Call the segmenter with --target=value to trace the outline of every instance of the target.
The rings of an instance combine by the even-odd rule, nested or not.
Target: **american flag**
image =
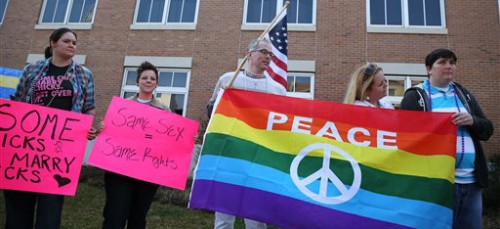
[[[282,85],[286,90],[287,86],[287,45],[288,41],[287,32],[287,21],[286,10],[277,21],[270,31],[266,34],[266,38],[270,40],[273,46],[272,49],[274,56],[272,59],[269,67],[266,71],[267,75]]]

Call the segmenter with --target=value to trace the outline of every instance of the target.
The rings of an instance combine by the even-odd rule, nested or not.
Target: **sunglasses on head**
[[[378,66],[375,64],[369,64],[364,70],[364,80],[365,80],[370,77],[374,74]]]

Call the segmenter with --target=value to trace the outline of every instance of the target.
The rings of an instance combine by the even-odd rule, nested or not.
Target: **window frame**
[[[168,68],[158,67],[159,74],[166,71],[169,72],[181,72],[186,73],[186,86],[181,89],[180,87],[176,87],[158,86],[153,92],[154,98],[160,98],[156,95],[159,93],[180,94],[184,95],[184,99],[182,109],[183,111],[181,115],[185,117],[187,112],[187,108],[189,89],[189,84],[190,80],[191,70],[186,69],[174,68]],[[125,93],[128,92],[136,93],[139,92],[139,87],[136,85],[128,85],[126,84],[128,72],[137,70],[137,65],[136,67],[132,66],[128,66],[124,68],[121,91],[120,92],[120,97],[124,98]],[[168,104],[169,109],[171,104]]]
[[[9,0],[6,0],[5,3],[5,7],[3,11],[4,12],[0,12],[0,26],[2,25],[5,17],[6,11],[7,13],[7,9],[9,2]]]
[[[298,98],[309,99],[313,100],[314,98],[314,90],[315,74],[312,72],[289,72],[287,73],[287,77],[291,76],[295,78],[296,77],[309,77],[310,79],[310,92],[301,92],[291,91],[291,93],[287,87],[287,90],[286,95],[290,97]],[[287,81],[288,83],[288,78]]]
[[[374,63],[383,69],[384,75],[387,80],[399,80],[403,78],[404,82],[404,90],[405,90],[412,86],[412,80],[424,80],[428,79],[427,71],[424,64],[400,63]],[[389,96],[390,84],[387,88],[387,92],[388,96],[387,96],[382,99],[390,103],[397,107],[398,107],[402,100],[403,96]]]
[[[412,82],[415,81],[424,81],[428,79],[427,76],[421,75],[414,75],[394,74],[390,74],[385,75],[386,80],[403,81],[404,89],[405,92],[408,88],[412,87]],[[383,99],[389,102],[395,106],[399,106],[403,98],[403,96],[390,96],[389,93],[389,86],[388,84],[387,91],[387,96]]]
[[[317,5],[317,0],[312,0],[312,15],[311,23],[292,23],[288,22],[288,31],[316,31]],[[269,22],[261,23],[247,22],[247,17],[249,0],[244,0],[244,5],[242,22],[241,29],[244,30],[264,30],[269,24]],[[276,0],[276,12],[274,16],[280,12],[286,0]]]
[[[34,29],[55,29],[59,28],[63,26],[67,27],[71,29],[91,29],[92,26],[94,22],[98,4],[99,4],[99,0],[95,0],[95,4],[93,10],[91,20],[90,22],[69,22],[72,7],[75,1],[76,0],[68,0],[68,5],[66,8],[64,20],[63,22],[43,22],[43,18],[45,14],[47,4],[48,0],[43,0],[41,11],[37,24]]]
[[[287,66],[287,76],[292,74],[296,76],[311,76],[311,92],[309,93],[304,93],[288,92],[288,89],[286,89],[286,95],[292,97],[310,99],[314,99],[315,89],[315,62],[317,61],[311,60],[294,60],[288,59]],[[244,58],[239,58],[236,64],[239,66],[243,62]],[[248,69],[248,62],[245,62],[241,69]],[[310,94],[310,96],[305,95]]]
[[[402,21],[401,25],[387,25],[387,21],[385,25],[379,25],[371,24],[371,17],[370,4],[372,0],[366,0],[366,18],[367,32],[378,33],[408,33],[431,34],[447,34],[448,32],[446,25],[445,3],[444,0],[439,0],[441,19],[441,26],[417,25],[409,25],[409,15],[408,0],[401,0],[401,11]]]
[[[137,18],[139,13],[139,7],[142,0],[138,0],[135,7],[133,21],[129,29],[142,30],[162,30],[166,29],[185,30],[192,30],[196,29],[198,19],[200,4],[200,0],[195,0],[196,3],[193,22],[168,22],[168,15],[170,8],[171,4],[171,0],[164,0],[165,3],[162,16],[161,22],[137,22]]]

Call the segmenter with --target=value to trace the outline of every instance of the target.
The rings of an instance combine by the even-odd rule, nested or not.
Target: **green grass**
[[[84,168],[82,172],[82,177],[78,186],[77,195],[73,197],[66,197],[63,211],[61,229],[83,229],[87,228],[92,229],[101,228],[102,220],[102,213],[105,200],[105,196],[102,179],[102,172],[94,169]],[[161,228],[213,228],[214,213],[207,211],[195,210],[187,208],[188,191],[181,191],[165,188],[160,188],[157,194],[156,199],[151,208],[148,214],[147,220],[148,222],[147,226],[152,229]],[[500,228],[500,212],[485,209],[484,228]],[[4,228],[5,222],[5,215],[3,191],[0,191],[0,228]],[[242,218],[237,218],[235,228],[244,228],[244,224]]]
[[[103,176],[102,170],[90,167],[83,167],[81,176],[76,195],[73,197],[65,197],[62,216],[61,229],[92,229],[101,228],[103,218],[102,213],[104,207],[105,199]],[[161,187],[158,191],[147,217],[147,228],[213,228],[214,215],[213,212],[189,209],[187,207],[187,203],[189,195],[189,191],[182,191]],[[0,228],[5,228],[5,208],[3,191],[0,190]],[[235,228],[244,228],[244,224],[242,219],[237,218],[235,224]]]
[[[66,197],[62,217],[61,228],[64,229],[90,229],[101,228],[102,220],[102,213],[104,205],[104,189],[83,183],[78,186],[77,196],[71,197]],[[148,214],[148,228],[213,228],[213,213],[204,211],[188,209],[187,208],[171,204],[166,204],[155,201]],[[4,228],[5,220],[3,192],[0,192],[0,228]],[[240,227],[241,222],[237,221],[238,227]]]

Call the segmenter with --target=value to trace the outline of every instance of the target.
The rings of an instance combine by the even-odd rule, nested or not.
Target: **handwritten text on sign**
[[[77,185],[87,141],[87,133],[91,126],[93,117],[77,113],[35,105],[0,99],[0,189],[6,189],[35,192],[68,195],[75,195]]]
[[[188,119],[160,109],[132,101],[114,97],[111,102],[105,117],[105,128],[99,135],[89,158],[88,164],[113,172],[149,182],[183,190],[185,187],[194,145],[194,137],[197,133],[198,123]]]

